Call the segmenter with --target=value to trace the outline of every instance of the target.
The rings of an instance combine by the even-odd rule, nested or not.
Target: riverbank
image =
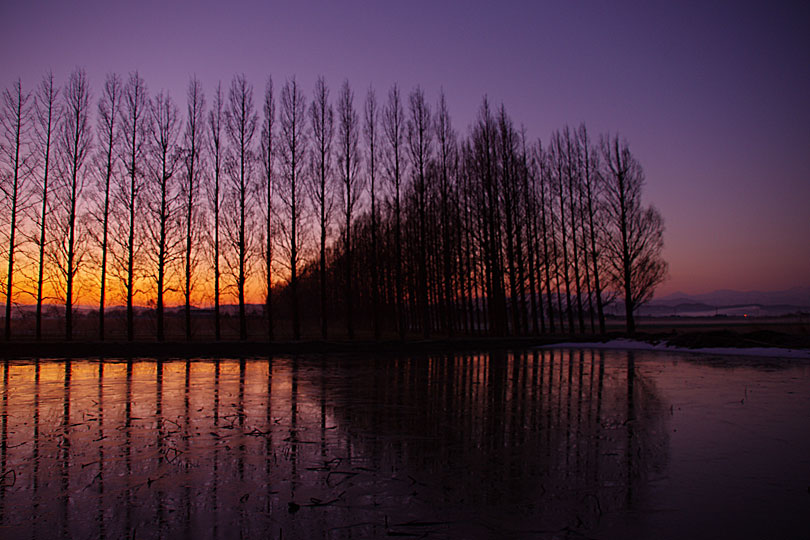
[[[560,341],[561,337],[552,336],[546,337],[508,338],[472,338],[413,340],[387,340],[283,341],[135,341],[131,342],[121,341],[13,341],[0,343],[0,358],[33,357],[62,358],[69,357],[220,357],[269,356],[297,354],[322,354],[363,353],[401,354],[520,349],[552,344]],[[565,342],[576,338],[567,337]]]
[[[665,333],[639,333],[632,337],[620,332],[611,332],[606,335],[557,335],[526,337],[468,337],[419,340],[387,340],[279,341],[275,342],[259,341],[132,341],[10,341],[0,343],[0,358],[44,357],[49,358],[78,357],[230,357],[308,354],[375,353],[382,354],[462,352],[519,349],[547,346],[577,347],[588,346],[604,348],[642,348],[653,350],[681,350],[695,352],[702,351],[717,354],[733,354],[779,356],[784,351],[803,351],[798,357],[810,357],[810,334],[771,331],[739,332],[731,330],[709,330]]]

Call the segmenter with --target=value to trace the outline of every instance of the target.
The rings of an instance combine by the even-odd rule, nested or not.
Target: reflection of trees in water
[[[157,538],[178,530],[195,537],[254,536],[261,533],[305,537],[328,530],[333,538],[419,531],[452,536],[475,536],[484,531],[594,527],[602,514],[631,507],[641,494],[644,476],[664,465],[668,441],[661,407],[652,382],[636,374],[632,353],[620,361],[592,351],[536,351],[526,353],[383,359],[342,357],[259,360],[84,362],[4,363],[0,432],[0,524],[24,537],[76,536]],[[413,520],[440,522],[432,525],[407,525]]]
[[[10,483],[8,478],[9,474],[8,463],[8,415],[9,417],[8,405],[9,369],[8,362],[5,362],[3,368],[3,390],[1,402],[2,406],[2,416],[0,416],[0,525],[4,524],[6,520],[6,492]]]
[[[347,400],[339,400],[334,407],[336,418],[350,418],[356,432],[375,434],[374,442],[389,441],[384,448],[363,448],[381,462],[376,466],[408,469],[417,481],[429,484],[424,497],[438,504],[456,500],[495,520],[505,512],[514,518],[545,522],[557,527],[592,525],[601,514],[633,505],[647,474],[665,465],[668,441],[661,407],[652,383],[638,376],[631,352],[624,363],[605,362],[604,352],[574,351],[539,351],[517,354],[496,353],[469,357],[437,357],[401,360],[387,364],[392,376],[384,376],[385,384],[377,382],[380,371],[361,371],[354,375],[354,387],[367,391]],[[385,404],[378,409],[364,406],[368,402]]]

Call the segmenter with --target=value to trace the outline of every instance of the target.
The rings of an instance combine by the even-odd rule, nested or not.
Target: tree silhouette
[[[9,215],[8,266],[6,282],[5,335],[7,341],[11,336],[11,314],[13,294],[14,258],[17,247],[18,215],[22,201],[28,170],[30,166],[30,157],[25,146],[25,138],[30,127],[30,93],[23,92],[21,80],[17,79],[11,89],[4,90],[2,98],[2,110],[0,110],[0,130],[2,130],[2,142],[0,148],[4,164],[9,170],[0,179],[0,186],[10,207]]]
[[[318,273],[319,277],[321,337],[326,340],[328,328],[327,299],[327,235],[334,203],[332,169],[333,151],[332,146],[334,135],[334,110],[329,101],[329,90],[323,77],[319,77],[316,82],[312,101],[309,108],[309,116],[312,139],[310,168],[308,190],[311,202],[317,214],[319,243]]]
[[[507,313],[502,254],[503,236],[500,202],[502,198],[502,190],[496,169],[497,165],[496,145],[497,135],[497,127],[489,106],[489,101],[485,98],[479,113],[479,118],[472,130],[468,169],[472,177],[475,202],[480,229],[480,242],[482,246],[482,263],[484,278],[484,286],[488,315],[488,326],[490,333],[499,336],[505,335],[507,331]]]
[[[305,113],[306,107],[304,96],[295,78],[287,80],[281,92],[280,127],[281,146],[280,150],[281,164],[281,172],[278,192],[285,218],[282,222],[283,243],[289,257],[289,287],[291,295],[293,338],[297,340],[301,337],[298,288],[298,269],[301,257],[301,246],[303,238],[302,222],[304,209],[304,181],[303,174],[307,144],[306,123]]]
[[[379,159],[379,113],[374,88],[369,88],[365,102],[363,131],[367,150],[366,159],[370,200],[371,226],[371,264],[372,314],[374,338],[379,339],[381,335],[381,316],[379,286],[378,239],[379,235],[378,226],[378,182],[377,175]]]
[[[211,241],[213,245],[212,259],[214,275],[214,310],[215,340],[220,341],[221,335],[220,298],[221,293],[220,286],[220,278],[221,274],[220,267],[220,245],[221,201],[222,197],[221,188],[221,177],[223,164],[226,155],[222,138],[222,128],[224,120],[223,100],[221,84],[218,84],[214,96],[213,104],[208,116],[209,150],[213,168],[209,185],[209,199],[212,213],[213,231]]]
[[[199,194],[201,182],[201,167],[205,130],[204,122],[205,114],[205,98],[201,83],[195,76],[190,79],[187,91],[187,110],[184,133],[182,156],[185,168],[180,187],[183,200],[183,212],[185,229],[184,270],[183,286],[186,340],[190,340],[192,336],[191,299],[194,286],[195,271],[199,260],[199,255],[200,215]]]
[[[417,87],[409,96],[409,117],[407,125],[407,138],[408,148],[413,170],[418,222],[418,290],[420,305],[422,331],[426,338],[430,336],[430,311],[428,294],[427,227],[427,171],[429,162],[432,156],[432,119],[430,110],[421,87]]]
[[[60,107],[58,102],[59,90],[54,84],[53,72],[48,72],[43,78],[37,88],[34,102],[36,147],[42,163],[41,167],[42,181],[40,187],[41,208],[38,218],[39,222],[38,257],[36,324],[35,336],[38,341],[42,336],[42,317],[43,289],[45,273],[45,267],[47,219],[49,212],[49,174],[54,167],[51,161],[51,152],[60,115]]]
[[[241,340],[247,339],[247,321],[245,307],[245,289],[252,248],[252,233],[250,219],[247,213],[252,202],[255,191],[253,172],[254,158],[252,146],[258,120],[253,103],[253,88],[247,81],[244,75],[238,75],[232,81],[225,113],[225,127],[232,151],[229,168],[230,187],[229,192],[229,237],[236,259],[231,265],[235,277],[239,307],[239,335]]]
[[[569,243],[570,235],[566,212],[567,201],[566,196],[566,171],[567,161],[565,139],[562,133],[557,131],[552,135],[549,153],[549,158],[551,162],[551,171],[554,181],[553,189],[557,198],[555,202],[558,212],[559,247],[562,253],[562,275],[565,291],[566,307],[565,311],[567,318],[569,332],[574,332],[574,311],[572,303],[571,285],[571,275],[572,265],[569,256]]]
[[[125,81],[108,74],[97,103],[91,103],[90,88],[83,70],[75,70],[62,91],[47,72],[31,100],[20,81],[4,92],[0,122],[0,184],[2,188],[2,250],[7,262],[5,336],[10,337],[13,304],[37,296],[36,337],[46,335],[43,308],[51,295],[65,302],[65,339],[75,336],[75,303],[98,298],[97,326],[80,324],[102,340],[109,337],[110,298],[120,296],[127,306],[127,340],[135,339],[137,303],[155,307],[155,338],[165,340],[174,324],[182,326],[187,340],[193,338],[192,304],[214,303],[214,339],[223,338],[223,295],[239,305],[238,338],[247,340],[262,317],[268,339],[286,335],[296,340],[319,325],[321,338],[326,338],[335,315],[349,339],[366,332],[381,340],[389,332],[399,335],[536,335],[550,332],[585,333],[606,331],[605,310],[614,298],[622,298],[629,332],[635,332],[634,314],[667,274],[662,256],[663,224],[658,211],[641,203],[644,176],[639,163],[619,136],[605,137],[595,146],[585,126],[555,130],[545,144],[529,140],[501,105],[494,109],[485,96],[476,119],[463,136],[454,129],[446,96],[440,91],[433,111],[421,86],[409,93],[406,108],[396,84],[379,105],[372,87],[364,96],[361,119],[349,81],[343,82],[333,105],[323,76],[317,79],[309,107],[295,78],[287,80],[280,91],[278,116],[270,77],[263,92],[261,124],[253,103],[252,87],[244,75],[233,77],[227,97],[218,86],[207,112],[202,84],[195,76],[189,80],[182,117],[166,93],[149,98],[145,82],[136,71]],[[264,292],[263,316],[247,306]],[[319,305],[317,318],[304,312],[302,305]],[[272,309],[275,297],[292,310]],[[183,306],[176,319],[170,307],[174,301]]]
[[[521,134],[522,160],[522,194],[524,208],[526,232],[526,253],[528,269],[530,306],[531,310],[532,334],[546,333],[545,319],[543,311],[542,291],[540,287],[541,279],[540,272],[539,245],[536,204],[537,164],[526,145],[525,129]]]
[[[350,340],[354,338],[353,305],[355,300],[352,293],[354,277],[353,270],[352,232],[353,215],[362,191],[362,180],[359,174],[359,118],[353,103],[354,94],[349,85],[348,81],[344,81],[338,99],[338,167],[340,172],[342,208],[344,223],[345,291],[347,333]]]
[[[443,330],[452,336],[454,325],[451,314],[456,288],[453,278],[454,274],[453,264],[457,256],[455,248],[456,244],[451,238],[453,227],[451,223],[451,202],[454,190],[453,175],[454,163],[456,159],[456,136],[453,128],[443,90],[440,94],[434,124],[435,134],[437,143],[438,191],[440,202],[440,220],[442,247],[441,311]]]
[[[496,170],[499,177],[500,189],[502,196],[504,236],[505,241],[506,269],[509,283],[511,306],[511,325],[512,333],[521,333],[521,311],[522,301],[525,296],[523,289],[522,266],[520,261],[521,247],[521,232],[519,226],[520,220],[517,189],[520,184],[518,179],[517,152],[518,139],[511,120],[506,113],[505,107],[501,105],[497,117],[498,129],[496,148],[497,163]]]
[[[91,149],[92,135],[89,123],[90,93],[89,83],[83,70],[79,69],[70,74],[63,96],[62,118],[58,138],[60,182],[55,194],[62,214],[61,232],[57,262],[61,276],[65,283],[65,338],[70,341],[73,336],[73,305],[75,280],[84,255],[83,250],[87,241],[83,231],[78,229],[79,225],[80,200],[85,183],[84,170],[85,161]]]
[[[605,228],[604,245],[609,276],[615,287],[623,292],[627,332],[631,335],[635,333],[635,323],[634,312],[640,304],[650,299],[656,286],[666,278],[667,266],[661,255],[663,244],[663,221],[658,211],[653,207],[643,207],[641,200],[641,191],[644,181],[644,175],[640,164],[630,152],[626,142],[619,140],[618,136],[602,138],[601,151],[605,166],[603,173],[605,216],[603,224]]]
[[[405,336],[405,320],[403,294],[403,282],[402,273],[404,264],[402,250],[402,206],[401,202],[402,182],[402,177],[405,167],[405,153],[404,141],[406,124],[399,88],[395,84],[389,91],[387,103],[383,113],[383,127],[386,145],[386,164],[387,176],[393,188],[394,204],[394,241],[395,245],[394,260],[396,313],[399,335],[402,340]]]
[[[146,225],[150,242],[149,254],[152,263],[148,271],[153,272],[151,278],[155,283],[156,291],[157,338],[159,342],[165,339],[164,317],[165,313],[165,296],[168,286],[168,273],[179,256],[178,249],[183,239],[178,233],[180,223],[177,217],[179,206],[179,192],[175,175],[182,157],[178,146],[179,132],[178,110],[168,94],[161,92],[152,100],[150,108],[150,133],[149,172],[146,183],[145,200],[148,217]]]
[[[591,253],[591,261],[593,265],[594,287],[594,294],[596,301],[600,335],[605,333],[605,321],[602,286],[599,263],[601,258],[597,246],[597,230],[595,224],[599,208],[597,202],[600,194],[599,171],[598,151],[592,148],[586,127],[583,123],[579,129],[578,134],[583,153],[583,163],[584,167],[583,182],[589,233],[589,241]]]
[[[265,199],[263,205],[265,226],[264,237],[265,285],[266,290],[265,303],[265,315],[267,319],[267,333],[269,341],[273,339],[274,331],[272,308],[272,267],[273,245],[273,205],[274,167],[275,153],[274,148],[275,136],[275,99],[274,101],[272,79],[268,78],[265,89],[263,105],[263,120],[261,132],[260,154],[264,173],[262,193]]]
[[[583,310],[581,284],[580,263],[578,235],[579,225],[577,221],[580,212],[577,206],[580,179],[578,167],[579,163],[578,146],[569,129],[567,125],[562,132],[565,142],[565,167],[564,167],[568,197],[570,228],[572,262],[574,274],[575,296],[579,329],[580,333],[585,333]]]
[[[109,241],[109,221],[111,210],[111,188],[119,151],[120,135],[117,122],[120,112],[122,97],[122,84],[120,78],[117,74],[109,74],[106,78],[102,95],[99,101],[97,111],[97,132],[98,150],[96,170],[99,177],[97,188],[100,193],[100,214],[98,218],[101,228],[100,246],[101,250],[99,289],[99,313],[98,332],[99,340],[105,340],[105,313],[107,286],[107,273]]]
[[[134,297],[136,290],[136,259],[142,247],[137,228],[138,224],[136,217],[141,205],[141,194],[145,172],[145,158],[148,134],[150,130],[149,101],[145,82],[137,71],[131,74],[124,88],[120,122],[122,138],[121,151],[126,174],[116,191],[116,205],[119,211],[123,213],[120,233],[115,236],[123,252],[119,254],[119,278],[123,283],[126,300],[127,338],[131,342],[134,338]]]
[[[547,191],[547,172],[548,168],[546,160],[546,155],[539,141],[535,149],[535,162],[540,170],[536,173],[538,177],[537,184],[539,185],[538,204],[540,208],[540,216],[539,231],[542,238],[542,257],[543,261],[542,268],[544,270],[546,290],[546,304],[548,308],[549,329],[551,333],[555,332],[553,300],[551,273],[551,253],[549,249],[550,226],[547,218],[548,202]],[[540,290],[542,295],[542,284]]]

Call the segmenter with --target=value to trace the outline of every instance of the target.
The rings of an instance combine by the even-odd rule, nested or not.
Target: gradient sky
[[[257,102],[267,76],[272,75],[277,87],[294,74],[310,95],[316,76],[324,75],[334,94],[345,77],[360,96],[372,84],[382,96],[395,81],[406,91],[420,83],[434,102],[443,86],[456,128],[463,133],[474,118],[484,94],[505,105],[515,121],[524,124],[530,137],[546,140],[553,129],[586,122],[592,134],[616,131],[626,138],[647,174],[646,200],[660,208],[666,222],[665,257],[670,264],[670,278],[659,290],[659,295],[679,291],[698,293],[722,288],[771,290],[810,285],[810,11],[805,3],[635,2],[380,2],[363,1],[299,2],[40,1],[30,0],[0,3],[0,87],[7,88],[19,76],[30,90],[50,68],[61,82],[76,65],[86,69],[97,97],[106,73],[139,70],[153,93],[166,88],[182,106],[189,75],[197,74],[209,95],[218,80],[227,85],[234,74],[244,72],[255,86]]]

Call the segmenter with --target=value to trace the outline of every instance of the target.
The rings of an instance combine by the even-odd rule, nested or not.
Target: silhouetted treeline
[[[2,178],[2,255],[8,264],[3,286],[6,338],[34,327],[36,338],[42,337],[43,304],[63,305],[65,339],[74,337],[74,305],[97,305],[97,337],[105,339],[110,306],[126,306],[126,336],[135,339],[138,304],[154,310],[148,338],[165,339],[167,306],[182,306],[182,335],[189,339],[210,332],[219,340],[227,304],[235,304],[239,338],[393,336],[517,335],[605,332],[605,306],[621,301],[630,333],[635,329],[633,314],[666,276],[666,264],[661,257],[663,221],[656,209],[642,204],[643,170],[623,139],[614,134],[592,138],[584,125],[555,131],[546,142],[529,140],[504,109],[483,99],[477,118],[463,136],[455,128],[443,92],[433,103],[420,86],[407,93],[395,86],[379,96],[371,87],[360,97],[346,80],[333,98],[325,79],[319,77],[310,97],[294,78],[283,82],[277,100],[269,78],[257,108],[252,85],[242,75],[234,78],[227,90],[218,84],[209,103],[199,79],[190,79],[183,110],[166,91],[152,95],[140,74],[106,76],[100,95],[94,95],[84,70],[75,70],[60,88],[49,73],[30,93],[19,81],[3,92],[0,131]],[[259,316],[265,323],[259,327],[248,322]]]

